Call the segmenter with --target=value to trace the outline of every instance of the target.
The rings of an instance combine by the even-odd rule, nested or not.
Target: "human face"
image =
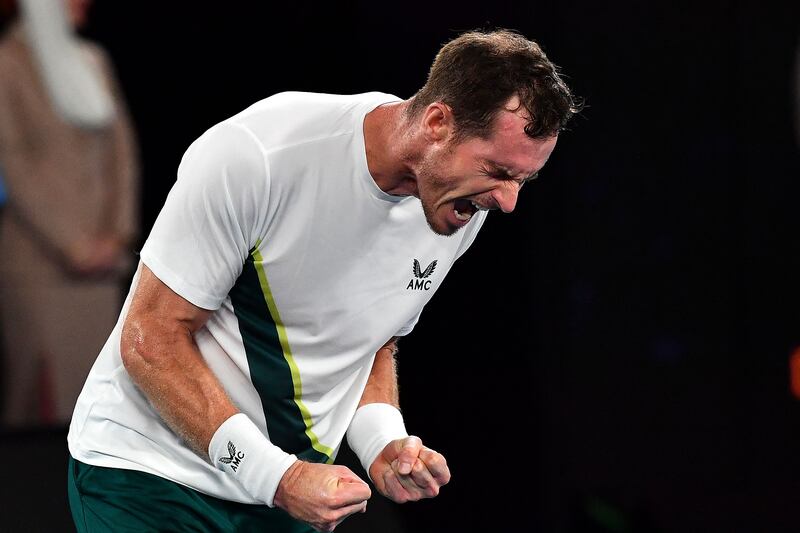
[[[467,224],[477,210],[499,209],[507,214],[514,210],[520,189],[528,181],[534,179],[546,162],[556,145],[557,136],[541,139],[532,139],[523,131],[527,121],[521,111],[509,111],[516,108],[512,103],[495,118],[492,133],[488,139],[469,138],[460,142],[447,141],[438,149],[434,148],[424,157],[416,171],[418,195],[427,221],[432,230],[441,235],[451,235]]]

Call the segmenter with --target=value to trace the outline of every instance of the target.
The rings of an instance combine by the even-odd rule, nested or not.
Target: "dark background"
[[[797,2],[573,2],[496,0],[473,8],[459,2],[346,2],[276,6],[269,2],[96,2],[86,34],[106,46],[115,63],[138,131],[143,161],[143,230],[146,235],[174,179],[178,162],[189,143],[210,126],[266,96],[284,90],[351,93],[379,90],[409,98],[423,82],[439,45],[466,29],[510,27],[538,40],[588,107],[563,136],[541,178],[526,188],[513,215],[492,215],[477,240],[430,304],[413,334],[402,341],[399,360],[402,403],[408,428],[448,458],[454,479],[435,500],[394,507],[375,497],[368,514],[344,523],[337,531],[422,532],[800,532],[800,406],[789,391],[789,355],[800,343],[799,147],[794,128],[796,88],[793,82],[799,12]],[[11,502],[5,523],[42,531],[69,530],[63,499],[63,431],[4,436],[4,502]],[[7,486],[23,477],[36,485],[27,491]],[[27,476],[10,467],[25,464]],[[34,510],[44,500],[51,511]]]

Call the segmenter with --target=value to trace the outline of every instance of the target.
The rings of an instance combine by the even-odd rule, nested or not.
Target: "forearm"
[[[209,443],[215,432],[223,422],[238,412],[216,377],[205,363],[188,331],[164,331],[160,326],[151,324],[148,333],[143,332],[143,325],[133,323],[123,328],[122,351],[123,362],[132,379],[145,395],[171,429],[183,438],[195,452],[204,457],[208,454]]]
[[[393,338],[382,347],[376,354],[372,369],[358,407],[372,403],[387,403],[399,409],[399,390],[398,386],[395,355],[398,351],[397,338]]]
[[[146,265],[142,265],[138,274],[137,284],[123,328],[120,349],[123,363],[132,379],[171,428],[179,435],[202,457],[207,457],[210,439],[222,423],[238,412],[218,380],[206,363],[194,342],[193,334],[202,327],[212,312],[197,307],[180,297],[160,281]]]
[[[397,339],[393,338],[377,351],[366,386],[347,432],[348,443],[359,459],[365,470],[371,475],[370,469],[379,453],[393,440],[408,436],[399,409],[399,395],[396,368]]]
[[[402,415],[399,410],[399,397],[395,356],[397,352],[396,337],[381,348],[376,354],[375,360],[358,408],[347,431],[348,443],[380,493],[398,503],[434,497],[438,495],[440,487],[449,482],[450,473],[443,455],[424,446],[418,437],[408,435]]]

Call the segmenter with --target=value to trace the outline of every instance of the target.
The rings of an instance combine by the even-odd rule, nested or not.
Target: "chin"
[[[451,236],[458,232],[457,231],[462,228],[458,227],[452,226],[446,222],[440,222],[428,217],[425,218],[431,230],[435,233],[441,236]]]
[[[437,216],[441,210],[441,205],[438,210],[431,207],[427,200],[420,197],[420,202],[422,206],[423,213],[427,223],[432,231],[437,234],[443,236],[450,236],[456,233],[460,228],[460,226],[455,226],[448,222],[445,215]]]

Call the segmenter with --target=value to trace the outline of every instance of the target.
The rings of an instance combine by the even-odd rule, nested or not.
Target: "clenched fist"
[[[283,509],[293,517],[310,525],[319,532],[331,532],[346,518],[352,514],[366,511],[367,501],[372,494],[368,485],[345,466],[311,463],[297,460],[286,472],[280,482],[274,498],[274,504]]]
[[[369,474],[379,492],[388,498],[398,503],[436,497],[441,487],[448,483],[451,476],[445,458],[439,453],[424,446],[418,437],[411,436],[393,441],[387,444],[370,466]]]

